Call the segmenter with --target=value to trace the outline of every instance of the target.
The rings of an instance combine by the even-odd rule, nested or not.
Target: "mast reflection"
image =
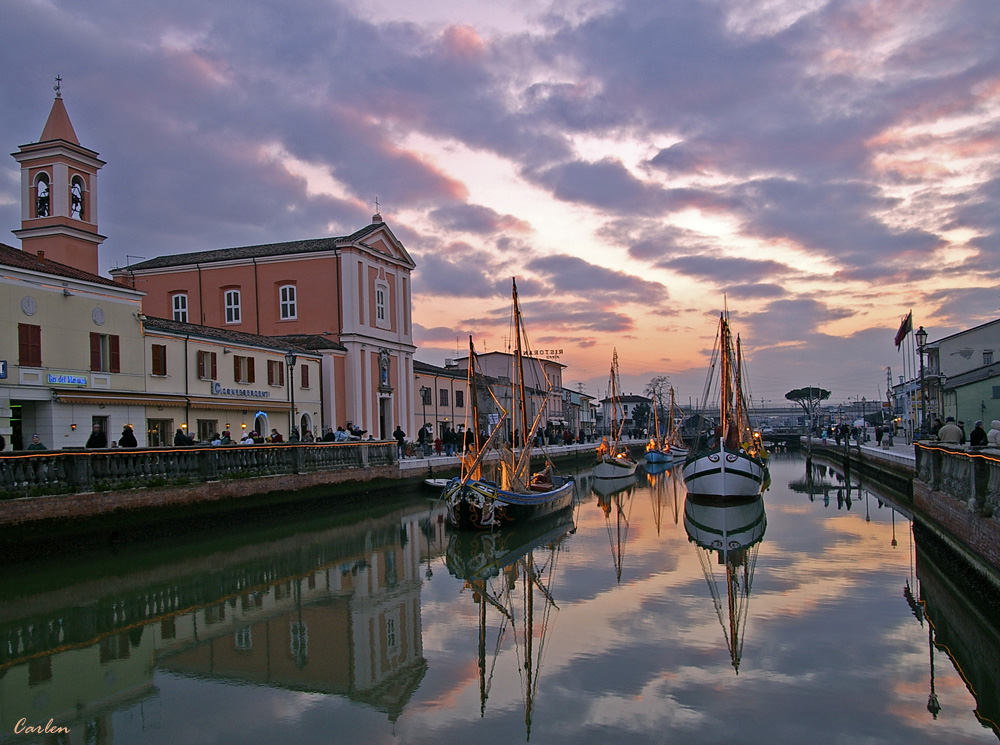
[[[743,638],[748,617],[750,594],[760,545],[766,529],[766,518],[762,496],[738,501],[715,497],[693,496],[689,494],[685,500],[684,523],[689,540],[697,545],[699,560],[715,606],[716,613],[721,624],[733,667],[738,675],[742,656]],[[721,571],[717,575],[712,559]]]

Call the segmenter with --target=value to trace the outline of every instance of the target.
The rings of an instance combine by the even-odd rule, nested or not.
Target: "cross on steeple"
[[[61,98],[61,84],[62,80],[61,76],[57,74],[55,78],[56,83],[53,88],[56,93],[56,98]]]

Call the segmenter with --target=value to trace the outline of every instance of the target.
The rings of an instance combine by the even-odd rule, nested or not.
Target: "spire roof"
[[[41,136],[40,141],[62,140],[76,145],[80,145],[60,94],[57,93]]]

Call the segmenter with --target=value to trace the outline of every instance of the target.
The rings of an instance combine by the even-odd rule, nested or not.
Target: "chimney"
[[[40,250],[38,250],[36,255],[39,261],[45,260],[44,259],[44,251]]]

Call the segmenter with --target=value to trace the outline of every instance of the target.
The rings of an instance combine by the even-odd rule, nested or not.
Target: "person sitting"
[[[224,445],[228,445],[233,444],[233,441],[230,434],[229,430],[225,430],[220,437],[220,444]]]
[[[186,434],[181,428],[178,428],[175,433],[174,440],[174,446],[189,446],[194,444],[194,439]]]
[[[26,450],[32,451],[33,450],[47,450],[46,446],[41,443],[40,438],[38,434],[33,434],[31,439],[31,443],[27,446]]]

